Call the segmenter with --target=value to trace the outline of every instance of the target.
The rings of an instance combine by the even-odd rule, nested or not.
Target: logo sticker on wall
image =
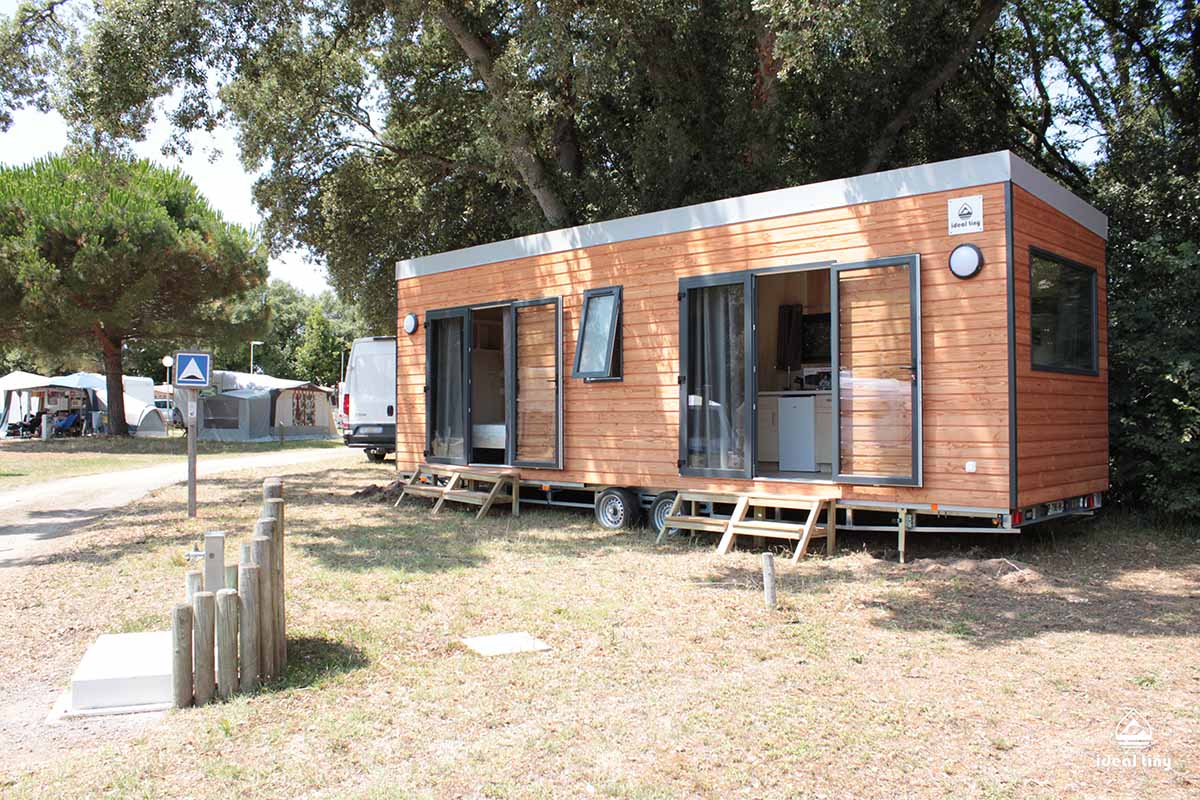
[[[984,228],[982,194],[964,197],[952,198],[948,201],[948,235],[954,235],[983,232]]]

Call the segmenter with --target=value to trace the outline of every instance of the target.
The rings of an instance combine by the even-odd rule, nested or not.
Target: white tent
[[[21,421],[25,415],[37,410],[32,393],[39,390],[73,390],[93,393],[99,410],[107,410],[107,384],[105,376],[97,373],[77,372],[69,375],[49,377],[18,371],[0,378],[0,436],[6,435],[9,423]],[[125,412],[126,421],[136,436],[166,436],[167,422],[154,404],[153,379],[128,375],[123,377]]]
[[[29,390],[46,386],[50,378],[23,371],[15,371],[0,378],[0,437],[6,436],[9,424],[19,423],[28,414],[32,412],[32,398]]]

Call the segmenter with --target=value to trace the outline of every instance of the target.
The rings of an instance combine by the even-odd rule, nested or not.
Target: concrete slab
[[[98,709],[141,707],[172,703],[172,644],[170,631],[102,635],[87,650],[71,680],[70,701],[71,711],[75,713]]]
[[[525,632],[513,632],[486,636],[472,637],[461,639],[462,643],[474,652],[486,656],[504,655],[517,653],[546,651],[552,649],[549,645]]]

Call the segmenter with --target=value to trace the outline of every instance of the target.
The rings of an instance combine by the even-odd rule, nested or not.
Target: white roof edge
[[[871,202],[960,189],[1010,180],[1107,240],[1107,219],[1105,215],[1009,151],[996,152],[742,196],[562,229],[400,261],[396,265],[397,280],[499,262],[638,239]]]

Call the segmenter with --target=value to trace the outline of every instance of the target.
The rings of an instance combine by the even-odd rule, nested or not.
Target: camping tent
[[[197,438],[224,441],[241,441],[268,440],[282,435],[286,438],[325,438],[335,435],[332,390],[306,381],[282,379],[266,375],[217,370],[213,374],[213,390],[200,395],[197,424]],[[176,397],[176,404],[180,406],[183,398]]]
[[[47,377],[19,371],[0,378],[0,435],[6,435],[9,422],[18,422],[27,414],[40,410],[57,392],[58,399],[77,409],[73,402],[83,402],[85,406],[97,410],[107,410],[107,386],[105,376],[96,373],[78,372],[63,376]],[[135,436],[165,436],[167,429],[166,420],[154,406],[153,383],[152,379],[135,376],[123,376],[126,423]],[[81,401],[79,392],[87,395]]]

